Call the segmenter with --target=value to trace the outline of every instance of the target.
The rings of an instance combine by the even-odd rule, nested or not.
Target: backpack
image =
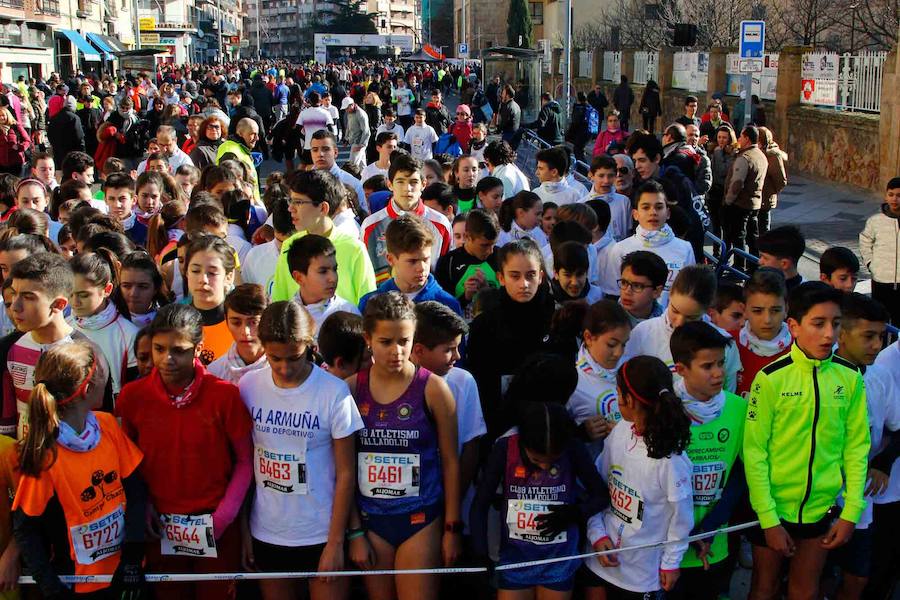
[[[584,115],[585,123],[587,130],[590,135],[598,135],[600,127],[599,122],[599,113],[594,107],[588,104],[585,109]]]

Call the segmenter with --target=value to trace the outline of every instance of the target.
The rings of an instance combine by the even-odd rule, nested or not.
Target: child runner
[[[609,434],[596,464],[602,478],[608,483],[611,507],[589,519],[587,527],[587,537],[596,552],[663,540],[674,541],[687,537],[693,525],[693,509],[691,489],[691,463],[685,452],[690,440],[690,420],[677,396],[672,392],[673,383],[670,371],[659,359],[649,356],[640,356],[624,362],[617,374],[619,409],[623,418]],[[654,599],[662,597],[660,590],[671,591],[679,576],[679,566],[689,544],[682,542],[653,548],[587,558],[583,570],[586,596],[589,600],[612,599]]]
[[[501,416],[499,406],[513,375],[528,356],[540,350],[550,329],[550,322],[554,312],[554,302],[543,279],[543,269],[540,250],[531,239],[524,239],[511,242],[499,250],[497,260],[500,268],[497,274],[500,285],[499,298],[492,307],[482,312],[472,321],[469,334],[467,363],[478,384],[490,439],[494,439],[504,431],[498,431]]]
[[[390,156],[398,147],[398,135],[393,132],[385,131],[377,134],[375,138],[375,148],[378,156],[377,160],[369,164],[363,169],[360,179],[364,182],[376,175],[382,175],[387,178],[390,164]]]
[[[578,373],[578,386],[566,404],[567,410],[589,445],[592,456],[596,457],[602,448],[602,441],[622,418],[618,405],[616,386],[616,374],[631,332],[631,324],[626,311],[612,300],[602,300],[585,309],[582,339],[575,365]]]
[[[462,520],[469,524],[468,510],[474,491],[471,486],[478,467],[479,459],[478,440],[487,433],[476,382],[469,372],[453,365],[460,359],[459,348],[463,338],[468,332],[468,327],[462,318],[444,305],[434,301],[416,304],[416,331],[411,359],[416,364],[443,378],[448,385],[455,401],[458,424],[458,446],[460,461],[462,504]]]
[[[262,571],[328,571],[346,569],[345,540],[357,550],[366,548],[362,533],[347,533],[349,517],[354,500],[355,432],[363,428],[363,423],[346,383],[308,361],[308,352],[313,342],[314,324],[307,311],[294,302],[281,301],[267,307],[259,322],[259,339],[265,349],[268,365],[245,375],[240,382],[241,396],[253,420],[254,468],[255,479],[244,538],[244,552],[253,566]],[[312,600],[347,598],[349,578],[307,580]],[[300,597],[304,580],[262,580],[260,587],[265,600]]]
[[[427,569],[454,563],[461,553],[460,482],[455,404],[450,390],[441,378],[409,362],[415,331],[415,312],[413,303],[399,292],[391,291],[377,296],[368,304],[364,318],[365,337],[373,355],[373,364],[348,379],[365,425],[357,441],[358,487],[357,502],[377,569]],[[422,574],[397,576],[371,576],[364,579],[371,600],[438,598],[437,575]]]
[[[148,526],[154,535],[147,547],[148,567],[156,572],[177,573],[230,572],[237,570],[240,563],[241,539],[240,528],[235,522],[251,481],[252,460],[251,419],[236,387],[209,374],[198,359],[203,343],[203,322],[201,314],[192,306],[173,304],[162,308],[151,325],[154,369],[150,375],[126,385],[119,398],[117,409],[124,430],[145,455],[140,471],[147,484],[151,504],[147,516]],[[231,597],[232,581],[156,584],[155,591],[162,597],[217,599]]]
[[[479,179],[476,186],[477,202],[477,207],[485,210],[498,216],[503,199],[503,182],[499,179],[491,176],[487,176]]]
[[[620,278],[617,282],[620,292],[619,302],[627,312],[633,328],[639,323],[651,318],[661,316],[665,310],[658,301],[668,278],[668,269],[663,259],[653,252],[638,250],[625,255],[621,263]]]
[[[865,506],[864,492],[870,443],[864,383],[857,367],[832,353],[838,336],[841,316],[841,293],[820,282],[808,282],[793,289],[788,300],[788,325],[794,341],[789,354],[763,368],[755,377],[750,391],[743,450],[751,504],[759,518],[761,527],[746,533],[753,546],[753,575],[750,595],[754,598],[776,598],[781,585],[782,564],[787,557],[792,561],[787,586],[789,598],[817,598],[819,580],[828,551],[848,542]],[[833,521],[830,511],[843,485],[845,502],[839,518]]]
[[[670,339],[674,329],[690,321],[708,320],[707,311],[714,298],[717,283],[714,271],[710,267],[703,265],[691,265],[682,269],[672,286],[670,302],[661,316],[650,319],[635,326],[626,349],[626,358],[643,355],[656,356],[675,373],[670,347]],[[737,375],[741,365],[738,350],[732,345],[726,348],[725,361],[724,389],[732,392],[736,389]],[[728,336],[726,331],[716,328],[722,334]]]
[[[757,373],[766,366],[789,352],[792,344],[792,336],[785,320],[786,310],[786,289],[784,277],[780,271],[765,266],[756,270],[752,277],[745,285],[744,292],[746,321],[739,330],[731,330],[730,333],[737,343],[741,367],[737,375],[736,393],[746,398]]]
[[[163,193],[165,189],[165,181],[162,175],[152,171],[148,171],[138,176],[135,186],[135,194],[137,201],[137,206],[134,210],[139,220],[146,224],[153,215],[157,213],[164,203]]]
[[[558,404],[528,401],[523,407],[518,427],[495,443],[486,464],[471,511],[474,552],[487,563],[488,549],[488,516],[499,486],[502,490],[503,507],[499,508],[502,526],[498,565],[574,555],[581,550],[581,530],[586,519],[604,508],[610,502],[586,449],[571,433],[574,428],[564,408]],[[533,597],[549,600],[569,600],[581,561],[571,560],[499,572],[499,600],[512,600]]]
[[[782,271],[785,277],[786,287],[789,292],[802,283],[803,279],[798,270],[799,261],[805,250],[805,238],[798,228],[792,225],[786,225],[772,229],[758,238],[757,243],[759,254],[759,265],[776,268]]]
[[[371,351],[367,348],[364,336],[361,316],[353,313],[341,311],[333,314],[326,318],[319,330],[318,343],[318,350],[324,360],[322,368],[338,377],[345,379],[371,363]]]
[[[545,202],[542,206],[543,210],[541,216],[541,222],[540,227],[544,234],[549,238],[553,228],[557,222],[557,213],[559,206],[554,202]]]
[[[345,190],[336,178],[321,170],[295,172],[289,180],[290,192],[289,208],[297,233],[283,242],[274,276],[271,294],[272,301],[292,299],[298,290],[287,262],[287,253],[294,241],[309,233],[329,238],[335,248],[338,265],[338,293],[351,302],[358,302],[363,295],[375,289],[375,274],[366,248],[359,238],[351,236],[337,229],[330,217],[343,201]]]
[[[451,183],[453,186],[454,195],[457,201],[457,211],[460,213],[465,213],[475,207],[477,196],[477,184],[479,176],[479,164],[476,158],[468,155],[463,155],[454,160],[451,170]]]
[[[432,158],[433,145],[438,141],[438,136],[433,128],[425,123],[425,113],[424,109],[419,108],[415,110],[414,125],[410,126],[406,131],[403,139],[407,147],[409,147],[412,158],[422,161],[427,160]]]
[[[745,399],[723,390],[725,348],[733,342],[708,323],[697,321],[681,325],[672,334],[670,346],[680,380],[674,383],[674,390],[691,420],[691,440],[686,452],[693,469],[692,484],[694,512],[694,527],[691,534],[713,531],[727,524],[736,507],[746,496],[746,482],[740,457],[747,406]],[[724,560],[729,556],[727,534],[719,534],[714,537],[693,542],[681,563],[682,571],[675,588],[665,596],[674,600],[718,600],[720,590],[728,588],[732,573],[732,563]]]
[[[35,381],[34,370],[40,356],[53,346],[84,338],[83,334],[74,330],[66,321],[64,313],[72,293],[74,277],[68,263],[57,255],[41,252],[21,260],[14,265],[10,274],[12,280],[13,300],[11,311],[16,328],[25,334],[13,344],[8,353],[6,366],[11,376],[10,384],[3,387],[3,415],[18,414],[17,439],[22,439],[27,428],[30,396]],[[108,369],[106,361],[100,360],[96,369],[104,375],[99,380],[103,382],[102,390],[108,385]],[[111,385],[104,395],[104,407],[109,411],[112,407]],[[13,400],[17,409],[13,413]]]
[[[28,433],[20,446],[19,469],[22,474],[13,504],[15,535],[25,561],[45,598],[73,598],[77,595],[111,591],[108,597],[141,597],[146,592],[142,566],[146,495],[146,489],[136,471],[142,460],[142,453],[125,435],[112,414],[91,411],[96,399],[88,391],[98,383],[98,365],[104,361],[86,341],[60,344],[49,349],[37,362],[34,372],[37,381],[30,393],[31,409]],[[59,580],[59,574],[80,575],[115,574],[113,583],[82,583],[74,585],[74,592]],[[53,539],[60,540],[62,532],[68,538],[65,549],[57,544],[55,557],[46,543],[49,523],[59,523],[60,511],[65,523],[65,529],[54,532]]]
[[[539,150],[536,155],[536,175],[541,184],[532,191],[539,196],[542,201],[552,201],[561,206],[579,202],[583,195],[583,188],[570,187],[566,177],[569,165],[569,155],[562,147],[553,147]]]
[[[900,219],[900,177],[894,177],[888,181],[884,201],[879,212],[869,217],[863,230],[859,235],[859,246],[863,262],[872,274],[872,297],[879,301],[891,311],[893,325],[900,323],[900,294],[897,289],[900,282],[900,270],[897,265],[900,260],[895,251],[900,241],[898,237],[897,224]]]
[[[102,187],[107,208],[108,214],[121,224],[125,234],[131,241],[140,246],[146,246],[147,240],[147,224],[138,220],[135,210],[135,181],[125,173],[112,173],[104,182]],[[148,189],[145,184],[144,191]]]
[[[882,365],[873,364],[883,345],[882,341],[890,314],[880,303],[862,294],[850,292],[844,295],[841,310],[841,327],[838,339],[839,345],[836,355],[857,366],[863,374],[866,391],[866,399],[871,446],[866,489],[867,504],[849,542],[829,556],[842,570],[841,584],[836,598],[851,600],[862,598],[874,562],[885,560],[875,555],[877,549],[873,547],[873,504],[889,488],[892,462],[896,459],[896,450],[883,452],[883,442],[897,436],[900,429],[900,392],[894,387],[892,374]],[[876,578],[874,587],[880,587],[884,584]]]
[[[16,186],[16,206],[19,210],[29,208],[37,211],[41,213],[46,213],[49,204],[51,193],[47,187],[40,180],[34,179],[22,179]],[[48,228],[48,237],[57,244],[59,240],[58,236],[63,224],[51,219],[49,215],[45,215]]]
[[[541,198],[532,192],[522,191],[509,198],[504,199],[499,212],[499,221],[502,230],[497,241],[497,246],[500,247],[514,240],[518,240],[526,237],[530,238],[541,248],[549,243],[548,237],[541,228],[542,203]]]
[[[860,265],[858,258],[853,251],[848,248],[840,246],[832,246],[822,253],[819,264],[820,274],[820,280],[835,288],[845,292],[853,292],[858,280]]]
[[[166,304],[168,300],[164,293],[162,275],[156,263],[148,253],[138,250],[127,255],[122,262],[119,273],[119,292],[127,307],[131,322],[139,328],[147,326],[153,319],[160,306]]]
[[[553,249],[554,273],[551,283],[551,292],[558,306],[567,302],[582,300],[590,305],[602,299],[604,294],[601,289],[588,281],[589,258],[586,246],[575,241],[569,241],[558,245]]]
[[[466,216],[465,214],[457,214],[452,221],[452,225],[453,237],[451,250],[462,246],[464,240]]]
[[[306,308],[313,321],[313,339],[315,340],[322,322],[330,315],[338,311],[343,311],[360,314],[357,306],[336,294],[339,279],[335,248],[327,238],[318,235],[310,234],[298,239],[292,244],[287,253],[288,265],[299,289],[293,300]]]
[[[592,257],[591,272],[588,279],[600,288],[606,297],[618,297],[619,289],[616,283],[620,272],[617,265],[611,260],[616,241],[613,236],[610,225],[611,214],[609,205],[603,199],[595,198],[586,201],[584,205],[592,210],[596,217],[597,227],[591,232],[592,240],[589,250]],[[580,205],[569,205],[570,210]]]
[[[223,239],[213,235],[204,234],[197,237],[188,247],[185,260],[187,285],[191,305],[199,311],[203,318],[202,349],[199,355],[200,360],[205,365],[226,354],[233,340],[226,324],[224,303],[226,295],[233,285],[235,274],[235,252]]]
[[[125,303],[120,296],[116,286],[114,260],[108,250],[79,254],[69,262],[74,274],[74,284],[71,301],[74,329],[84,335],[100,349],[107,362],[111,376],[113,394],[117,396],[123,385],[136,377],[136,359],[134,353],[134,341],[138,328],[120,312],[120,306],[126,311]]]
[[[392,268],[393,277],[385,281],[374,291],[361,298],[359,306],[360,312],[364,315],[366,305],[374,296],[393,290],[401,292],[416,303],[431,300],[437,301],[448,306],[458,314],[462,313],[459,302],[442,288],[431,272],[431,263],[433,255],[432,247],[435,243],[432,232],[423,220],[413,215],[405,214],[390,222],[385,232],[384,244],[386,248],[388,262]]]
[[[464,310],[468,310],[475,295],[484,289],[500,287],[497,278],[498,265],[495,245],[500,231],[498,222],[493,213],[483,209],[473,209],[465,216],[465,231],[463,244],[439,259],[435,272],[435,277],[443,289],[454,296]]]
[[[234,341],[226,354],[211,363],[208,368],[210,374],[237,385],[245,374],[265,368],[267,364],[258,333],[259,322],[268,302],[261,286],[254,284],[243,284],[234,288],[225,298],[224,307],[226,325]]]
[[[134,348],[137,364],[138,378],[149,376],[153,368],[152,345],[152,335],[148,326],[138,331],[135,339]]]
[[[453,186],[448,183],[438,182],[427,186],[422,190],[421,201],[429,208],[441,214],[452,223],[457,212],[457,198],[453,190]]]
[[[589,174],[593,184],[591,190],[580,200],[584,202],[594,199],[599,199],[607,203],[610,209],[612,235],[616,241],[620,241],[628,237],[632,229],[632,223],[631,202],[628,197],[616,192],[614,184],[618,169],[615,159],[604,154],[596,156],[592,159]]]
[[[393,195],[386,207],[370,215],[362,223],[362,239],[368,251],[369,258],[375,270],[376,280],[380,283],[390,276],[391,266],[387,259],[385,246],[382,242],[388,225],[393,220],[406,213],[412,213],[424,219],[432,231],[434,239],[432,246],[432,265],[436,264],[439,258],[449,250],[452,232],[451,224],[444,215],[424,205],[421,199],[423,184],[422,163],[409,155],[400,154],[390,164],[388,183]]]
[[[681,269],[696,262],[693,250],[689,242],[676,237],[672,229],[667,223],[670,216],[670,212],[662,185],[654,180],[649,180],[637,190],[632,215],[638,225],[633,235],[617,243],[610,258],[613,264],[621,262],[625,255],[638,250],[648,250],[660,256],[666,264],[669,271],[669,277],[659,303],[667,305],[671,285]]]
[[[711,322],[721,329],[731,332],[740,330],[744,324],[746,316],[746,308],[744,298],[744,288],[734,282],[724,279],[720,279],[717,284],[716,295],[712,306],[708,309],[707,313]]]

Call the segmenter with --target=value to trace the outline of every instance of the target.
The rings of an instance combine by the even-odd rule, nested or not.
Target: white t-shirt
[[[606,230],[604,237],[588,246],[594,251],[595,257],[589,278],[593,284],[599,286],[607,296],[619,296],[621,292],[617,283],[620,276],[620,262],[613,262],[613,252],[616,243],[610,229]]]
[[[397,87],[392,92],[392,97],[396,100],[397,112],[397,116],[404,116],[411,115],[412,113],[411,103],[414,97],[412,91],[408,88],[405,87],[401,88]]]
[[[667,308],[660,316],[648,319],[636,325],[633,329],[624,351],[623,362],[635,356],[646,355],[658,357],[671,370],[675,381],[680,380],[680,375],[676,374],[670,347],[671,336],[674,330],[669,321]],[[741,368],[740,357],[736,342],[726,346],[724,370],[724,389],[731,392],[735,392],[737,383],[737,375]],[[722,335],[732,340],[730,333],[710,322],[709,318],[704,315],[703,320],[708,323]]]
[[[349,312],[356,315],[361,315],[356,305],[336,295],[330,299],[320,302],[312,304],[304,304],[298,292],[293,299],[306,308],[313,320],[315,325],[314,336],[317,337],[321,324],[332,314],[340,311]]]
[[[280,254],[280,249],[277,245],[276,239],[266,243],[252,247],[241,261],[241,278],[244,283],[253,283],[263,286],[267,296],[270,296],[277,261]]]
[[[254,473],[256,487],[250,517],[250,529],[253,537],[267,543],[291,547],[316,545],[327,541],[335,484],[335,469],[332,440],[347,438],[364,426],[348,387],[344,382],[314,365],[309,376],[299,387],[287,389],[277,387],[273,381],[270,367],[248,373],[240,381],[241,396],[253,419]]]
[[[618,405],[616,374],[618,369],[608,370],[595,361],[584,344],[582,344],[577,356],[575,365],[578,377],[576,389],[570,397],[566,405],[567,411],[575,423],[580,426],[587,419],[600,415],[612,422],[618,422],[622,420]],[[596,457],[602,448],[603,440],[588,443],[588,448],[592,456]]]
[[[647,456],[647,447],[642,437],[634,435],[631,422],[620,421],[607,438],[603,451],[595,462],[601,476],[608,484],[611,497],[610,507],[590,518],[587,527],[587,538],[591,545],[607,535],[614,546],[621,547],[686,538],[693,527],[692,463],[685,453],[661,459],[652,459]],[[616,554],[620,565],[613,567],[602,567],[596,557],[586,559],[586,564],[596,575],[620,588],[639,593],[660,590],[659,571],[677,569],[689,544],[680,543],[665,546]]]
[[[543,202],[553,202],[560,206],[577,203],[581,201],[584,194],[584,188],[579,183],[578,187],[573,187],[569,185],[565,178],[557,182],[544,182],[532,191],[539,196]]]
[[[335,214],[332,218],[333,225],[336,230],[343,232],[352,237],[357,238],[361,238],[361,228],[355,217],[353,211],[349,209],[345,209],[340,212]]]
[[[124,378],[126,369],[138,366],[133,344],[140,328],[116,312],[117,316],[112,322],[105,326],[93,329],[82,327],[75,318],[70,318],[69,324],[77,331],[81,333],[99,348],[106,359],[111,375],[113,395],[118,395],[125,383]]]
[[[607,194],[598,194],[592,189],[588,194],[583,197],[581,201],[586,202],[596,198],[604,200],[609,206],[611,214],[611,221],[609,227],[616,241],[620,241],[628,237],[632,226],[632,215],[631,203],[628,197],[616,192],[611,192]]]
[[[456,367],[452,367],[444,378],[450,389],[456,402],[456,408],[458,420],[458,449],[461,454],[464,444],[487,433],[486,424],[483,416],[477,384],[473,376],[466,370]]]
[[[427,160],[433,158],[432,145],[438,141],[438,137],[434,129],[428,125],[413,125],[408,129],[404,138],[405,143],[410,146],[410,152],[413,157],[422,160]]]
[[[659,301],[662,306],[667,306],[670,288],[678,273],[683,267],[695,264],[695,259],[693,249],[690,243],[673,235],[665,244],[647,245],[637,233],[615,244],[612,251],[611,260],[616,272],[620,272],[622,261],[627,254],[640,250],[650,251],[661,257],[668,267],[669,272],[668,277]]]
[[[247,255],[253,246],[245,239],[236,235],[227,235],[225,240],[237,253],[241,266],[241,271],[243,274],[243,264]]]
[[[547,236],[543,231],[539,225],[529,231],[521,228],[514,220],[511,225],[510,231],[500,231],[496,242],[496,247],[499,248],[508,243],[526,237],[531,238],[537,244],[539,248],[549,245],[549,240]]]
[[[385,132],[392,132],[397,135],[398,141],[402,141],[404,138],[404,128],[395,121],[390,128],[387,124],[383,123],[377,127],[375,137],[377,138],[378,134]]]
[[[510,198],[520,191],[530,191],[530,184],[528,178],[515,164],[511,163],[494,167],[493,171],[491,175],[501,180],[503,184],[503,198]]]
[[[327,129],[335,124],[329,111],[321,106],[315,107],[309,107],[301,111],[298,117],[297,124],[303,127],[305,140],[304,143],[304,148],[309,150],[312,136],[316,131]]]
[[[886,373],[890,382],[890,402],[886,403],[889,408],[887,412],[890,416],[885,418],[885,424],[890,429],[889,423],[897,418],[897,414],[900,410],[900,342],[896,342],[880,352],[873,366],[879,367],[882,371]],[[885,504],[900,501],[900,457],[892,465],[887,491],[871,500],[876,504]],[[868,389],[869,381],[867,368],[866,385]],[[873,437],[872,447],[876,448]],[[867,400],[871,393],[867,390]],[[878,452],[883,448],[879,447]]]
[[[382,168],[377,165],[377,162],[373,162],[365,166],[361,174],[361,181],[364,182],[371,177],[378,175],[382,175],[387,179],[389,168]]]

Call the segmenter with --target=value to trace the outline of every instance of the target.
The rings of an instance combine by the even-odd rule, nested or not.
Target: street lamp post
[[[225,60],[224,59],[223,30],[223,26],[224,22],[222,17],[221,0],[216,0],[217,13],[218,31],[219,59],[220,63],[224,64]]]

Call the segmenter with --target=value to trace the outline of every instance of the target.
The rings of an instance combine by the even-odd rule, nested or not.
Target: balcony
[[[33,11],[34,15],[39,16],[53,17],[56,18],[60,17],[60,13],[59,0],[31,0],[33,3]]]
[[[24,10],[24,0],[0,0],[0,8],[12,9],[19,10]]]

